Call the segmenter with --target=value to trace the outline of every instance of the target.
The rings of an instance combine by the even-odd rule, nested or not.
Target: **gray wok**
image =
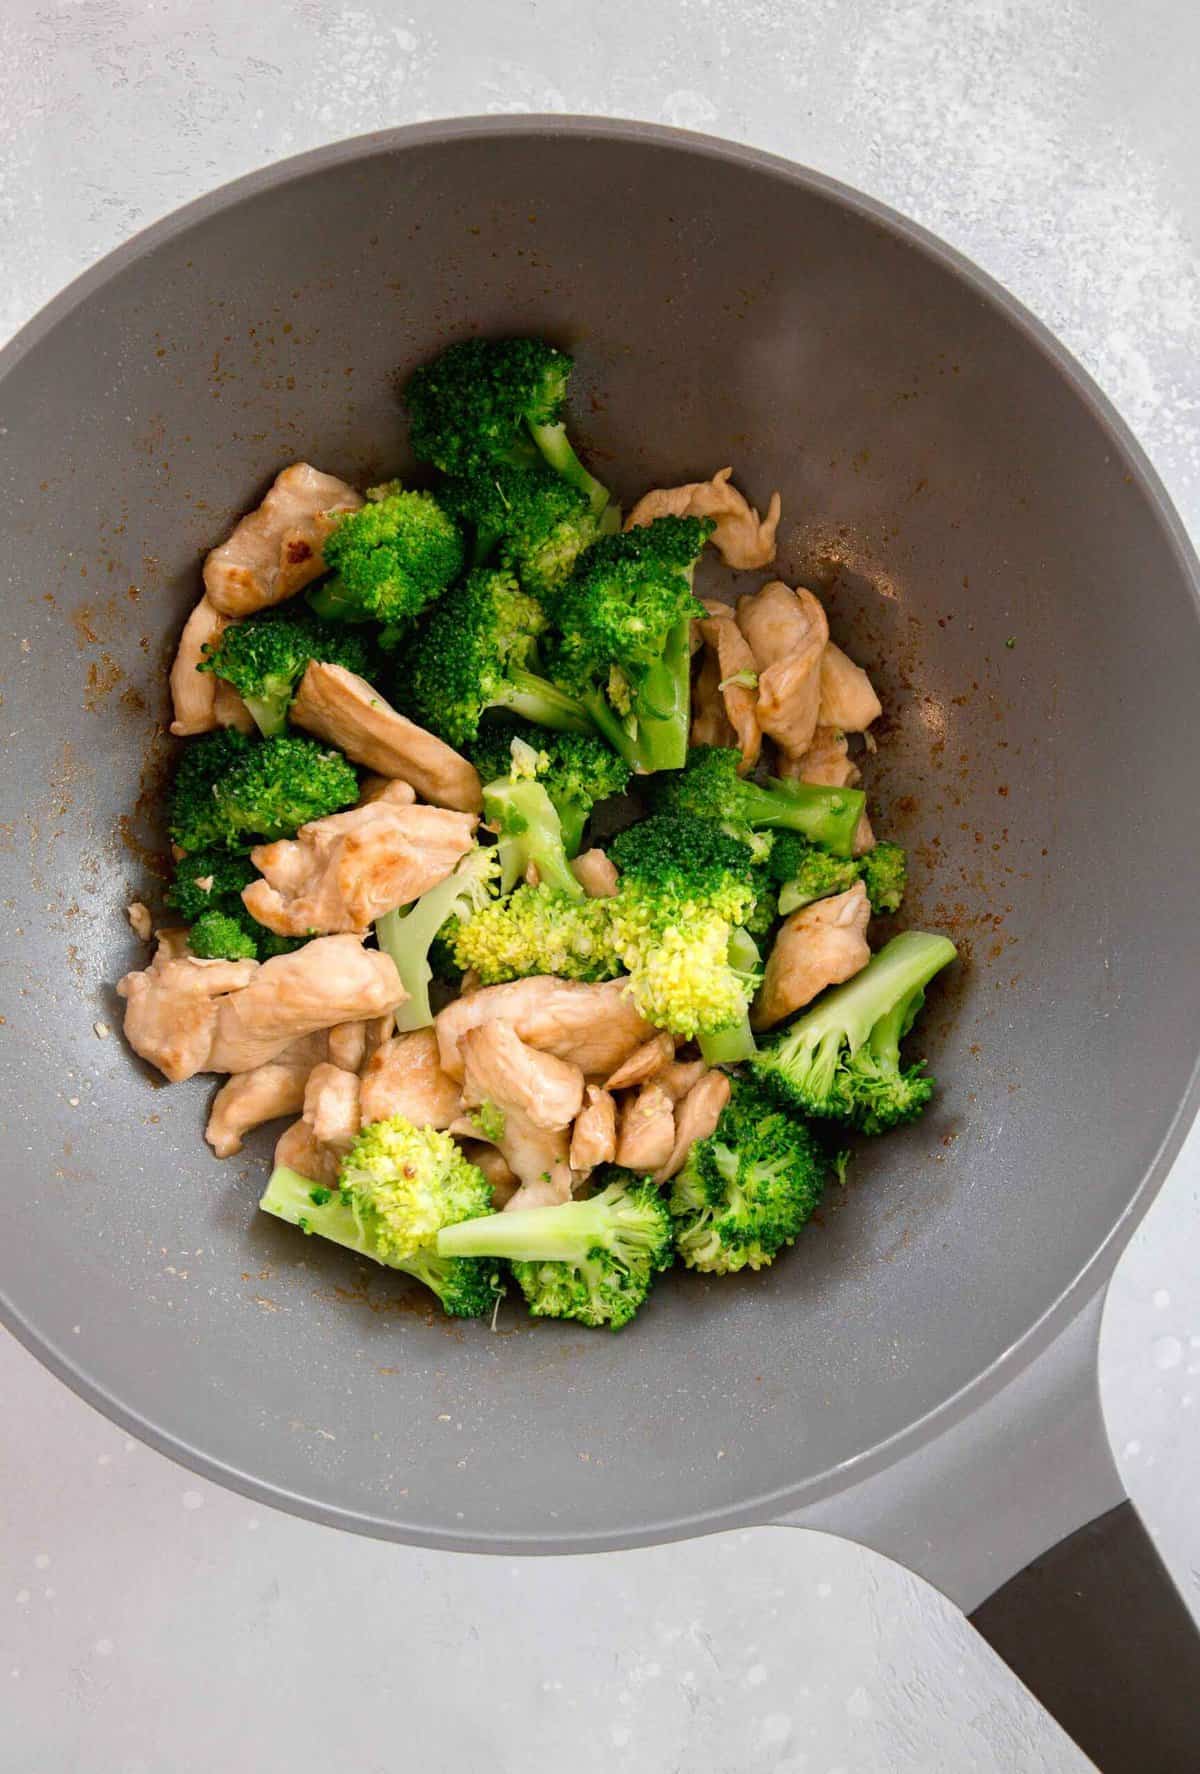
[[[1027,1553],[1083,1519],[1112,1482],[1094,1427],[1094,1301],[1178,1146],[1195,1102],[1200,963],[1193,932],[1200,813],[1197,566],[1153,472],[1103,397],[1038,324],[986,278],[909,223],[828,181],[751,151],[635,125],[512,118],[428,125],[334,146],[243,180],[152,228],[70,287],[0,355],[4,974],[0,1110],[8,1159],[0,1290],[9,1326],[80,1395],[175,1458],[264,1500],[358,1531],[454,1548],[559,1551],[623,1546],[774,1518],[824,1521],[904,1552],[883,1516],[903,1513],[924,1450],[985,1444],[1000,1399],[1019,1400],[1003,1446],[1019,1457],[1029,1376],[1083,1324],[1053,1422],[1089,1421],[1077,1454],[1064,1446],[1047,1514],[1033,1507]],[[160,894],[166,664],[199,584],[199,560],[286,460],[302,457],[360,484],[407,467],[396,378],[442,344],[471,331],[545,333],[575,352],[574,429],[620,494],[707,474],[727,461],[757,501],[782,488],[781,570],[821,590],[836,633],[871,669],[889,713],[869,779],[878,828],[912,847],[915,880],[905,920],[949,929],[964,959],[931,996],[924,1037],[941,1093],[921,1124],[856,1154],[851,1180],[789,1255],[764,1274],[720,1281],[673,1275],[637,1323],[616,1338],[501,1314],[498,1330],[435,1320],[401,1282],[256,1216],[271,1138],[219,1165],[200,1141],[209,1082],[166,1088],[123,1047],[112,982],[143,958],[122,914],[130,897]],[[970,1601],[1022,1561],[1002,1555],[956,1588]]]

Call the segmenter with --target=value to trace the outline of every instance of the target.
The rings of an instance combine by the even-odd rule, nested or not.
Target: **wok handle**
[[[970,1615],[971,1623],[1104,1774],[1195,1774],[1200,1767],[1200,1634],[1132,1504],[1126,1500],[1057,1543],[1008,1581]]]

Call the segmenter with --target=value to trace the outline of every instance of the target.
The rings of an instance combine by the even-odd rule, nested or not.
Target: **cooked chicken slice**
[[[507,1021],[493,1020],[464,1032],[460,1045],[464,1066],[463,1102],[468,1108],[486,1105],[492,1114],[498,1111],[504,1122],[492,1139],[521,1183],[507,1207],[545,1205],[569,1200],[573,1181],[569,1160],[569,1129],[582,1104],[584,1081],[580,1068],[527,1045]]]
[[[361,1072],[365,1063],[393,1033],[393,1017],[390,1012],[381,1017],[338,1024],[328,1030],[328,1051],[326,1057],[334,1064],[348,1071]]]
[[[399,805],[407,805],[416,801],[416,793],[410,784],[400,778],[393,778],[371,773],[362,778],[358,803],[359,807],[383,801]]]
[[[461,1112],[460,1085],[442,1070],[437,1039],[432,1027],[406,1032],[384,1042],[369,1059],[362,1076],[361,1109],[363,1125],[399,1114],[416,1126],[448,1128]]]
[[[589,898],[615,897],[618,887],[618,874],[615,866],[601,847],[593,847],[575,858],[570,865],[573,873]]]
[[[126,912],[132,931],[143,941],[149,941],[153,933],[152,916],[149,909],[143,902],[135,900],[128,905]]]
[[[465,1157],[480,1170],[492,1188],[492,1206],[496,1212],[503,1209],[519,1187],[519,1181],[501,1152],[494,1146],[475,1138],[456,1134],[457,1141]]]
[[[715,518],[716,526],[711,539],[727,566],[741,571],[765,566],[774,558],[776,532],[781,513],[780,493],[772,493],[765,518],[760,518],[757,512],[731,483],[731,467],[718,470],[709,481],[650,491],[637,502],[625,524],[627,530],[668,515]]]
[[[205,643],[216,642],[228,619],[204,596],[197,603],[184,625],[169,680],[174,714],[170,729],[175,736],[191,736],[209,731],[218,725],[215,709],[217,684],[221,681],[213,673],[198,670],[204,656]]]
[[[288,714],[292,723],[334,744],[355,762],[386,777],[404,779],[428,802],[466,812],[478,812],[482,806],[481,783],[476,769],[447,744],[398,713],[366,680],[339,665],[315,662],[308,666]]]
[[[655,1171],[669,1159],[675,1144],[674,1106],[670,1096],[656,1080],[643,1085],[635,1096],[627,1096],[622,1103],[615,1162],[641,1176]]]
[[[689,741],[692,746],[712,746],[731,749],[737,745],[737,735],[730,721],[721,687],[721,672],[716,653],[705,647],[692,690]],[[693,630],[698,633],[698,625],[693,622]]]
[[[251,735],[257,731],[256,724],[247,705],[229,682],[217,677],[214,711],[216,726],[226,728],[235,728],[244,734]]]
[[[709,1072],[709,1067],[703,1059],[674,1061],[655,1076],[657,1081],[676,1104],[681,1102]]]
[[[693,1144],[713,1133],[731,1093],[730,1081],[723,1071],[717,1069],[707,1072],[675,1109],[675,1138],[672,1150],[665,1163],[654,1173],[653,1180],[658,1185],[674,1177],[683,1167]]]
[[[204,1135],[217,1157],[224,1158],[240,1152],[244,1135],[259,1125],[281,1117],[300,1113],[304,1106],[306,1085],[313,1067],[326,1060],[327,1034],[323,1031],[291,1043],[273,1062],[233,1076],[216,1092]]]
[[[716,663],[717,686],[726,718],[742,756],[739,774],[753,769],[761,753],[762,733],[757,712],[756,659],[730,607],[715,600],[704,600],[709,615],[695,624],[704,645]]]
[[[790,915],[781,926],[765,968],[763,982],[752,1006],[751,1023],[755,1029],[767,1028],[809,1003],[823,989],[851,978],[867,964],[870,954],[865,935],[871,910],[863,882],[859,880],[847,892],[818,901]]]
[[[117,983],[117,993],[126,1000],[123,1032],[136,1053],[160,1069],[168,1080],[176,1083],[212,1067],[211,1052],[221,1008],[247,988],[261,969],[256,961],[203,960],[179,951],[177,931],[162,932],[153,961],[146,969],[128,973]],[[285,1045],[291,1034],[307,1031],[290,1031],[271,1052]]]
[[[551,976],[536,976],[479,989],[450,1003],[438,1016],[435,1023],[443,1067],[452,1077],[462,1078],[464,1064],[458,1048],[466,1031],[499,1018],[507,1022],[528,1045],[572,1061],[587,1076],[604,1078],[654,1032],[628,996],[628,982],[624,977],[598,984],[567,981]]]
[[[360,1130],[359,1096],[360,1082],[357,1074],[323,1061],[313,1068],[308,1078],[303,1101],[303,1118],[311,1126],[315,1139],[324,1146],[345,1152]]]
[[[616,1102],[607,1089],[588,1084],[586,1088],[586,1102],[575,1120],[569,1151],[570,1168],[576,1172],[587,1172],[600,1164],[612,1162],[616,1152]]]
[[[882,706],[865,670],[856,664],[835,644],[830,642],[826,647],[821,661],[819,719],[820,724],[849,732],[865,732],[882,713]]]
[[[241,962],[234,966],[251,970],[241,977],[245,990],[232,991],[218,1001],[215,1036],[205,1069],[240,1073],[268,1061],[298,1037],[342,1022],[376,1017],[394,1009],[406,996],[392,959],[381,951],[364,949],[360,938],[345,934],[315,939],[296,950],[261,963]],[[217,967],[228,963],[209,962],[198,965]]]
[[[857,858],[867,853],[875,847],[876,839],[868,815],[864,809],[856,826],[852,842],[852,855]]]
[[[813,594],[801,586],[793,590],[781,581],[772,581],[756,593],[739,598],[736,620],[752,651],[758,671],[757,714],[761,729],[785,751],[797,755],[807,750],[817,725],[821,690],[820,664],[828,641],[828,624],[823,608]]]
[[[287,1128],[276,1143],[274,1154],[274,1165],[287,1167],[318,1184],[333,1187],[337,1184],[342,1153],[337,1149],[325,1146],[317,1139],[309,1122],[302,1117]]]
[[[807,750],[798,755],[781,752],[777,772],[780,777],[834,788],[853,787],[860,781],[861,774],[856,764],[849,757],[845,733],[839,728],[818,724]]]
[[[605,1089],[609,1091],[628,1088],[638,1085],[659,1074],[674,1059],[675,1039],[670,1033],[659,1031],[636,1049],[605,1081]]]
[[[324,572],[323,545],[341,514],[361,507],[363,498],[346,483],[300,462],[281,471],[259,507],[240,520],[227,540],[208,554],[203,572],[206,593],[213,606],[226,616],[240,617],[289,598]]]
[[[299,936],[308,933],[365,932],[371,922],[385,911],[409,903],[450,874],[473,843],[475,816],[435,807],[378,801],[302,825],[297,837],[254,847],[250,858],[265,878],[253,881],[243,891],[242,900],[254,918],[280,935]]]

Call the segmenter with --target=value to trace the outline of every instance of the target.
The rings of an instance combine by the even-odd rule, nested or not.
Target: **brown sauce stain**
[[[98,661],[94,660],[89,664],[82,706],[90,712],[98,712],[101,705],[123,680],[124,674],[121,668],[108,652],[104,652]]]

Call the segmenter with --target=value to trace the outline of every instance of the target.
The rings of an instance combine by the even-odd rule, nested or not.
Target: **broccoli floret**
[[[569,441],[561,416],[573,360],[541,339],[469,340],[456,343],[410,377],[405,396],[411,417],[411,444],[417,456],[456,476],[481,476],[496,465],[531,466],[541,457],[556,474],[586,497],[597,517],[608,503],[608,492],[582,465]]]
[[[751,1083],[738,1079],[713,1135],[693,1144],[684,1168],[675,1179],[669,1198],[677,1252],[687,1266],[707,1272],[726,1273],[767,1266],[785,1244],[791,1244],[818,1204],[824,1188],[826,1164],[815,1139],[805,1126],[784,1113]]]
[[[537,974],[592,982],[614,977],[623,969],[610,944],[608,926],[608,900],[576,897],[544,884],[519,886],[508,898],[486,906],[454,931],[453,958],[459,969],[474,969],[484,986]]]
[[[236,729],[224,728],[204,735],[185,746],[178,762],[169,799],[168,828],[171,841],[186,853],[197,853],[215,846],[234,847],[239,841],[239,835],[231,829],[216,800],[215,788],[231,773],[235,772],[255,747],[254,742]]]
[[[540,463],[533,468],[507,468],[502,466],[465,480],[451,480],[440,490],[440,499],[474,535],[473,564],[478,565],[497,554],[502,564],[514,572],[524,587],[540,598],[550,594],[567,579],[582,551],[598,536],[598,524],[588,499]]]
[[[909,931],[890,941],[853,979],[827,992],[754,1059],[754,1071],[778,1100],[803,1112],[845,1122],[870,1135],[918,1117],[933,1094],[933,1081],[924,1075],[924,1061],[904,1069],[900,1064],[899,1044],[919,1014],[928,982],[956,956],[955,947],[945,936]]]
[[[230,728],[202,736],[184,750],[172,787],[168,824],[171,840],[189,854],[219,846],[244,850],[257,840],[272,840],[293,835],[301,825],[354,803],[358,793],[357,773],[339,752],[321,746],[317,741],[290,735],[254,741]]]
[[[862,876],[873,913],[884,914],[897,912],[902,902],[907,883],[907,860],[904,848],[892,842],[879,842],[859,859]]]
[[[546,615],[537,600],[522,590],[509,572],[479,567],[442,598],[418,632],[395,685],[400,699],[410,701],[422,724],[456,746],[468,745],[477,735],[482,716],[488,708],[507,708],[540,726],[590,734],[594,725],[579,703],[532,669],[535,642],[546,626]]]
[[[550,657],[554,676],[579,697],[600,732],[633,769],[641,773],[681,768],[686,758],[690,710],[690,621],[705,611],[692,592],[693,569],[713,525],[711,521],[666,516],[619,535],[603,536],[581,555],[575,571],[549,603],[559,635]]]
[[[234,915],[220,910],[211,909],[202,913],[189,929],[189,946],[195,956],[202,959],[258,959],[257,940],[246,922]]]
[[[501,891],[506,894],[519,882],[525,879],[530,868],[536,869],[537,880],[572,898],[582,899],[585,891],[573,873],[565,850],[560,818],[543,784],[532,777],[509,775],[483,787],[484,818],[498,838]]]
[[[419,1279],[438,1296],[445,1312],[452,1316],[479,1316],[491,1311],[501,1289],[496,1263],[438,1253],[435,1242],[441,1229],[474,1216],[491,1216],[491,1188],[477,1168],[468,1162],[451,1136],[430,1127],[417,1128],[398,1115],[365,1127],[347,1153],[339,1171],[339,1189],[333,1193],[285,1166],[276,1168],[259,1203],[261,1210]]]
[[[690,813],[718,821],[745,838],[760,828],[790,828],[840,857],[850,857],[855,831],[866,800],[862,791],[771,778],[759,783],[738,776],[741,754],[732,748],[694,747],[688,754],[682,773],[661,779],[653,785],[655,810],[676,815]]]
[[[506,1258],[533,1315],[577,1320],[585,1324],[619,1329],[633,1317],[643,1303],[658,1273],[670,1266],[673,1256],[671,1219],[658,1188],[611,1167],[598,1174],[605,1187],[587,1199],[544,1208],[518,1209],[449,1227],[438,1234],[438,1251],[442,1256]]]
[[[176,864],[175,878],[166,895],[167,903],[180,913],[185,922],[191,923],[213,909],[228,912],[241,906],[241,891],[258,873],[247,856],[226,850],[207,849],[180,858]]]
[[[858,859],[837,857],[792,831],[779,831],[765,866],[770,879],[779,885],[778,912],[784,916],[813,902],[848,890],[858,878],[863,880],[873,912],[877,914],[896,912],[902,900],[906,883],[906,852],[897,844],[881,843]]]
[[[524,747],[525,769],[542,784],[558,812],[567,857],[578,855],[588,817],[597,804],[625,792],[631,773],[628,764],[600,739],[581,734],[551,733],[530,724],[494,721],[482,730],[469,752],[484,783],[512,773],[514,740]]]
[[[375,921],[377,945],[393,959],[408,997],[394,1012],[398,1032],[430,1026],[433,1020],[428,988],[434,975],[429,953],[434,940],[450,918],[455,920],[457,929],[467,928],[473,915],[486,906],[491,896],[491,883],[499,872],[499,859],[494,849],[477,847],[466,854],[450,875],[426,891],[414,904],[393,910]]]
[[[381,641],[386,646],[395,646],[421,612],[458,577],[465,563],[463,538],[451,514],[432,493],[406,490],[393,482],[368,490],[366,505],[342,517],[324,545],[324,560],[333,575],[308,593],[309,604],[321,616],[340,622],[374,621],[385,625]]]
[[[215,643],[206,643],[199,670],[211,672],[231,683],[244,700],[260,731],[268,737],[280,733],[285,726],[288,707],[307,666],[312,661],[337,664],[362,676],[370,670],[372,651],[367,639],[293,607],[269,610],[226,626]]]

